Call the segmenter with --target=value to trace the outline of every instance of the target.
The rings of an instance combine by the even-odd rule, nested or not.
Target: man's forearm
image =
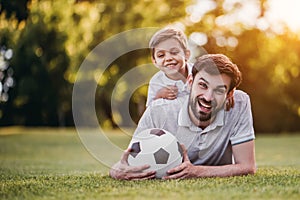
[[[256,171],[256,166],[254,165],[234,164],[230,164],[232,165],[214,166],[195,166],[194,165],[195,169],[194,175],[197,177],[223,177],[236,176],[243,175],[254,174]]]

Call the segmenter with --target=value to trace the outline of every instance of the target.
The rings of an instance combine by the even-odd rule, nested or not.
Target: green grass
[[[285,135],[277,136],[273,135],[263,136],[258,135],[256,141],[256,154],[258,170],[254,176],[249,176],[222,178],[214,178],[164,181],[160,180],[136,181],[119,181],[112,179],[107,175],[109,169],[91,156],[80,142],[75,130],[71,129],[24,129],[16,127],[0,129],[0,199],[126,199],[242,199],[300,199],[300,135]],[[114,143],[123,148],[127,146],[129,137],[113,132],[107,135]]]

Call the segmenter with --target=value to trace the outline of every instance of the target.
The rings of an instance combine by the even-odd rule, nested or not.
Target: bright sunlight
[[[285,24],[294,32],[299,32],[300,30],[300,12],[299,14],[300,8],[300,1],[298,0],[268,0],[268,11],[265,16],[269,19],[272,26],[277,26],[275,25],[279,23],[277,22],[281,22]]]

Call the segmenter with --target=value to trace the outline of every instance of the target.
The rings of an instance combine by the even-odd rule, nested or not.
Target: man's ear
[[[226,99],[229,99],[233,97],[234,93],[234,92],[236,88],[234,88],[229,92],[228,93],[226,97]]]
[[[191,74],[189,74],[187,78],[187,82],[189,91],[191,90],[193,82],[193,75]]]

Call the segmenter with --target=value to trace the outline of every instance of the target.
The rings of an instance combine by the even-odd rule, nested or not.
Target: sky
[[[276,23],[281,21],[286,23],[289,28],[294,32],[300,32],[300,1],[298,0],[268,0],[269,5],[270,9],[269,13],[266,13],[266,17],[270,19],[272,23],[275,23],[275,24],[272,25],[276,25]]]
[[[242,22],[247,27],[253,27],[255,26],[263,30],[271,29],[277,33],[282,33],[284,25],[288,26],[292,32],[300,32],[300,0],[268,0],[265,6],[266,10],[264,14],[264,18],[260,18],[260,0],[225,0],[223,5],[223,9],[231,14],[220,16],[216,19],[216,23],[219,25],[228,27],[233,26],[234,28],[234,24],[238,22]],[[190,20],[193,22],[199,22],[202,18],[205,13],[212,10],[216,7],[216,3],[212,0],[198,0],[196,5],[188,7],[186,12],[190,14]],[[238,32],[240,30],[233,30]]]

